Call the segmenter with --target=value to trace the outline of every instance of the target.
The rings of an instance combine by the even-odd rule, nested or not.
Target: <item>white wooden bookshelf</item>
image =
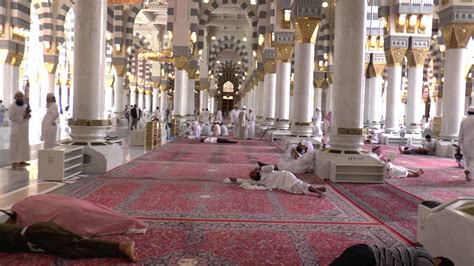
[[[40,180],[57,181],[62,181],[77,175],[83,172],[83,160],[84,152],[82,146],[59,146],[49,149],[43,150],[39,150],[38,159],[38,177]]]

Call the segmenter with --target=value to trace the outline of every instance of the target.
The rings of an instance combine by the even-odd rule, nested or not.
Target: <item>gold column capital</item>
[[[57,69],[58,64],[56,63],[47,62],[45,63],[44,64],[46,71],[47,69],[48,74],[55,74]]]
[[[119,64],[114,64],[113,66],[117,74],[117,76],[124,77],[127,71],[127,69],[125,65]]]
[[[265,74],[269,74],[276,73],[276,60],[272,59],[268,60],[265,60],[264,65],[264,72]]]
[[[471,36],[474,36],[474,24],[457,23],[453,23],[447,25],[442,28],[443,37],[445,41],[446,48],[450,49],[457,48],[466,48]]]
[[[265,75],[264,71],[260,70],[258,70],[257,73],[257,77],[259,82],[265,81],[264,80],[264,73]]]
[[[187,63],[188,59],[186,56],[179,56],[174,58],[174,63],[175,67],[179,70],[183,70],[185,67]]]
[[[405,57],[407,50],[406,48],[391,48],[386,50],[385,49],[386,63],[387,67],[401,66]]]
[[[320,19],[316,18],[302,17],[297,17],[294,24],[295,28],[295,39],[296,43],[316,43],[316,41],[318,30]]]
[[[314,80],[313,83],[315,84],[313,84],[315,88],[322,88],[323,82],[324,82],[324,78],[318,78]]]
[[[278,62],[289,62],[290,59],[293,52],[293,45],[287,44],[277,44],[275,45],[277,57]]]
[[[411,67],[423,67],[425,62],[426,57],[428,56],[429,50],[427,49],[409,49],[407,52],[408,66]]]
[[[385,64],[377,63],[369,63],[368,67],[367,68],[367,76],[368,78],[375,77],[380,77],[383,75],[385,67]]]

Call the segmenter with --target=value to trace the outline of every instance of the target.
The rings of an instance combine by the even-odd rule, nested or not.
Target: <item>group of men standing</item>
[[[232,122],[234,132],[234,136],[240,139],[251,139],[255,137],[255,128],[256,116],[252,109],[253,108],[249,108],[249,112],[247,112],[245,105],[239,110],[236,104],[230,114],[231,124]]]

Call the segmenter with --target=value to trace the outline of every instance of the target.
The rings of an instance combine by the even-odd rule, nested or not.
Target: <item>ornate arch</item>
[[[216,40],[217,43],[211,46],[209,54],[210,69],[213,69],[215,65],[215,61],[217,57],[223,50],[228,49],[234,50],[238,55],[242,57],[241,61],[243,66],[247,69],[249,69],[249,57],[248,50],[244,42],[241,41],[233,36],[232,37],[224,36],[226,37]]]

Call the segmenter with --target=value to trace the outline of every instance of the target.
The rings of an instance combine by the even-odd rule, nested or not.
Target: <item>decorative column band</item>
[[[319,18],[299,17],[295,18],[295,39],[296,43],[311,43],[315,44],[317,36],[318,28],[320,20]]]
[[[425,62],[426,57],[428,56],[429,50],[427,49],[409,49],[407,52],[408,66],[411,67],[423,67]]]
[[[68,121],[68,125],[71,126],[91,127],[100,126],[110,126],[112,125],[112,121],[110,120],[96,120],[78,119],[69,119]]]
[[[338,128],[338,133],[336,134],[343,135],[363,135],[363,129],[361,128]]]
[[[188,60],[188,58],[184,56],[178,56],[180,57],[175,57],[174,59],[174,63],[175,67],[179,70],[183,70],[185,67]]]
[[[471,36],[474,37],[474,24],[457,23],[455,24],[448,24],[442,28],[443,35],[446,45],[447,49],[458,48],[466,48]]]
[[[276,50],[277,58],[278,62],[285,62],[283,63],[289,62],[293,52],[293,46],[288,44],[278,44],[275,46]]]
[[[276,73],[276,64],[275,60],[265,60],[264,67],[264,72],[265,74],[269,74]]]
[[[142,4],[143,2],[143,0],[109,0],[107,1],[109,5],[123,5],[128,4],[132,5],[137,4]]]
[[[291,120],[285,119],[281,119],[277,118],[276,121],[277,122],[288,122]]]
[[[385,64],[379,64],[369,63],[367,73],[367,75],[369,78],[374,77],[382,77],[382,76],[384,72]]]
[[[114,64],[113,67],[114,67],[117,74],[117,76],[122,77],[124,77],[127,71],[127,69],[126,65],[116,64]]]
[[[313,127],[314,125],[314,123],[312,122],[294,122],[294,125],[297,126]]]
[[[402,64],[407,51],[407,48],[390,48],[392,49],[385,50],[386,59],[386,63],[387,67],[401,66],[401,64]]]

